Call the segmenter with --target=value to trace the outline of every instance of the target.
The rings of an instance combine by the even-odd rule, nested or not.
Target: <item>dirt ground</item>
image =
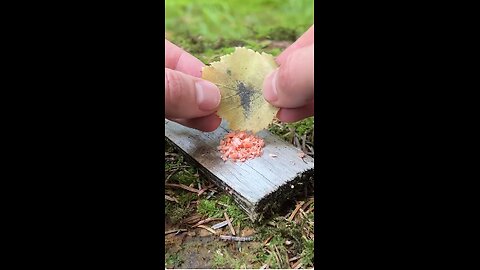
[[[255,262],[255,258],[254,251],[263,244],[255,241],[247,242],[236,242],[220,240],[219,238],[201,227],[190,231],[176,234],[172,233],[165,236],[165,245],[166,253],[171,254],[175,254],[171,263],[176,268],[188,269],[207,268],[261,268],[260,262]],[[220,234],[229,234],[228,228],[221,230]],[[166,231],[173,229],[172,225],[166,223]]]

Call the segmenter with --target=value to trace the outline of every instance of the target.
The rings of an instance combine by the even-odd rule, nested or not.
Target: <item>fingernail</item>
[[[196,91],[196,101],[198,106],[200,110],[210,111],[215,109],[219,106],[220,102],[220,93],[218,87],[212,83],[207,81],[198,81],[195,83]]]
[[[267,101],[271,102],[276,101],[278,97],[277,96],[276,82],[278,71],[278,69],[277,69],[270,74],[270,76],[269,74],[265,80],[264,85],[264,97]]]

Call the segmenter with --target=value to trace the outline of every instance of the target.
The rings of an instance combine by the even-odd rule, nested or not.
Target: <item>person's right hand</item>
[[[212,83],[205,80],[201,79],[201,72],[204,65],[201,61],[165,39],[165,117],[180,124],[203,131],[213,131],[220,125],[221,119],[215,114],[220,103],[220,92],[217,86]]]
[[[314,26],[312,25],[309,30],[277,57],[276,62],[281,66],[265,78],[263,87],[264,91],[264,98],[274,106],[280,108],[277,114],[278,119],[284,122],[294,122],[313,115],[314,113]]]

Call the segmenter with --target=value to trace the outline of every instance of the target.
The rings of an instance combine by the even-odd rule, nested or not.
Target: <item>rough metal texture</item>
[[[265,147],[262,156],[245,162],[241,162],[223,161],[217,148],[221,139],[228,133],[224,123],[214,132],[207,133],[188,128],[171,121],[165,119],[165,137],[178,149],[185,155],[186,159],[193,163],[208,178],[221,187],[231,192],[235,200],[246,212],[252,221],[260,220],[265,214],[277,211],[283,202],[290,199],[297,194],[304,192],[313,185],[314,159],[306,155],[303,159],[297,155],[302,151],[265,130],[256,134],[265,140]],[[273,154],[278,157],[272,157],[268,154]]]

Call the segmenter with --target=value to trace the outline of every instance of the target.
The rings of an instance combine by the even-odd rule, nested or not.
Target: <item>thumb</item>
[[[213,113],[217,110],[220,103],[220,93],[218,87],[212,83],[171,69],[165,68],[165,116],[168,118],[183,118],[185,119],[196,118],[209,115]]]
[[[281,64],[279,68],[266,77],[263,85],[264,89],[264,97],[268,102],[277,107],[284,108],[298,108],[310,103],[314,98],[314,67],[313,44],[296,50],[289,55],[285,61]]]

